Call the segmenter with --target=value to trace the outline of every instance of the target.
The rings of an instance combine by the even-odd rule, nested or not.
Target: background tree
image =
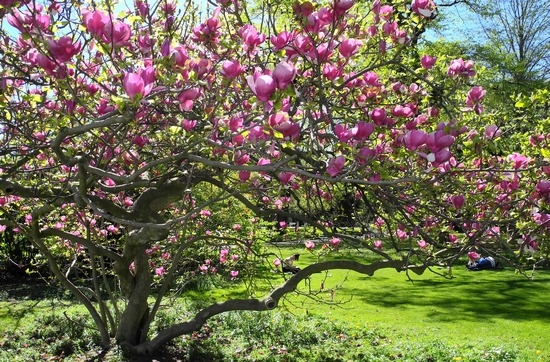
[[[517,154],[497,156],[488,151],[502,133],[482,117],[485,91],[474,83],[474,62],[455,59],[446,64],[427,54],[416,60],[408,58],[418,26],[431,20],[436,5],[424,0],[355,6],[352,0],[339,0],[320,4],[297,2],[291,6],[249,8],[246,2],[224,1],[198,24],[192,3],[181,7],[164,0],[152,3],[137,1],[131,10],[117,3],[96,4],[4,2],[4,20],[1,35],[2,142],[0,190],[4,191],[0,223],[23,235],[39,249],[58,281],[86,307],[95,322],[106,347],[113,338],[128,351],[148,354],[174,337],[199,329],[211,315],[233,310],[266,310],[276,308],[280,299],[313,273],[340,267],[371,275],[382,268],[420,272],[433,266],[450,267],[472,250],[496,256],[517,268],[543,255],[534,253],[545,239],[550,216],[545,210],[550,192],[545,158]],[[281,217],[307,223],[330,238],[333,250],[341,243],[358,244],[381,258],[372,265],[343,260],[314,263],[288,279],[281,274],[281,285],[259,300],[251,282],[250,298],[225,301],[202,309],[195,316],[153,333],[151,327],[169,289],[208,274],[221,274],[227,281],[252,280],[276,258],[262,243],[273,238],[262,227],[262,220],[274,221]],[[355,209],[364,208],[357,226],[372,232],[365,238],[338,224],[335,211],[353,194]],[[74,270],[84,270],[90,283],[81,283]]]

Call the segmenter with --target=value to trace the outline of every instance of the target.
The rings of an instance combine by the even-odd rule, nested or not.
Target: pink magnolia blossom
[[[384,125],[386,121],[387,117],[386,109],[382,108],[376,108],[371,111],[370,116],[373,121],[376,125]]]
[[[133,138],[132,143],[133,143],[139,147],[142,147],[149,143],[149,139],[148,138],[144,136],[138,135]]]
[[[333,8],[336,15],[341,15],[346,13],[354,4],[354,0],[336,0],[334,3]]]
[[[529,157],[523,155],[516,152],[515,152],[508,156],[508,160],[512,162],[513,162],[513,168],[517,170],[518,169],[526,167],[531,160]]]
[[[360,40],[354,39],[346,39],[340,43],[338,50],[341,56],[345,58],[350,58],[359,52],[360,46],[361,48],[362,43]]]
[[[543,196],[541,197],[546,197],[550,196],[550,180],[541,180],[536,184],[535,189],[539,195]]]
[[[163,267],[165,266],[162,266],[155,269],[155,274],[158,276],[163,276],[166,272],[165,268]]]
[[[183,111],[191,111],[193,108],[194,101],[199,97],[200,93],[200,89],[195,87],[193,88],[187,89],[183,91],[179,94],[177,98],[180,104],[180,109]]]
[[[375,248],[379,250],[382,250],[383,244],[381,240],[377,240],[373,242],[374,249]]]
[[[473,109],[476,114],[481,114],[483,111],[483,105],[482,107],[481,102],[486,95],[486,91],[480,86],[475,86],[470,89],[470,90],[467,95],[466,104],[470,109]]]
[[[498,126],[493,124],[494,125],[490,125],[486,126],[484,133],[487,137],[491,139],[499,137],[502,133]]]
[[[193,129],[196,126],[197,122],[196,120],[189,120],[185,119],[180,123],[182,123],[182,127],[187,131],[189,131]]]
[[[283,61],[278,63],[273,72],[273,78],[275,82],[278,89],[283,90],[290,84],[291,84],[294,79],[296,75],[296,69],[294,65],[290,62]]]
[[[474,66],[474,62],[470,60],[466,61],[460,58],[451,61],[450,65],[447,71],[447,75],[454,78],[457,77],[462,77],[466,78],[475,76],[477,74],[473,68]]]
[[[275,267],[279,267],[282,263],[280,259],[278,258],[277,258],[273,260],[273,263]]]
[[[422,17],[431,18],[434,12],[436,7],[432,0],[413,0],[411,4],[411,10]]]
[[[326,170],[328,174],[332,177],[334,177],[338,175],[342,170],[344,166],[346,161],[344,156],[337,156],[329,161]]]
[[[446,132],[442,130],[438,130],[427,135],[426,144],[431,152],[435,153],[443,149],[452,145],[455,141],[455,137],[451,135],[446,134]]]
[[[83,21],[86,28],[94,37],[98,38],[102,38],[105,27],[107,23],[111,21],[112,16],[102,11],[95,11],[83,10]]]
[[[294,37],[292,33],[285,31],[283,31],[277,35],[273,35],[269,38],[274,47],[274,50],[279,50],[284,48],[289,45],[292,41]]]
[[[337,246],[341,243],[341,239],[340,239],[336,237],[335,237],[331,239],[330,240],[330,245],[333,247],[339,247]]]
[[[451,201],[455,209],[459,210],[460,209],[464,206],[466,200],[464,195],[456,195],[451,197]]]
[[[230,271],[231,280],[235,280],[238,276],[239,275],[239,271],[233,270]]]
[[[306,248],[306,249],[311,250],[315,248],[315,243],[313,241],[309,240],[304,243],[304,244]]]
[[[108,21],[103,30],[101,38],[105,44],[110,45],[117,47],[126,46],[130,45],[129,40],[131,36],[131,30],[129,25],[121,21],[114,21],[116,22]]]
[[[66,36],[56,40],[51,40],[51,39],[47,41],[48,48],[52,56],[59,62],[66,62],[70,61],[73,56],[79,53],[81,46],[80,42],[74,43],[70,37]]]
[[[368,139],[371,135],[373,132],[375,127],[372,123],[368,123],[361,121],[359,122],[358,122],[355,128],[357,129],[354,136],[357,141],[364,141]]]
[[[222,63],[222,69],[221,74],[230,79],[232,79],[236,78],[244,72],[245,68],[242,66],[240,64],[237,60],[227,60]]]
[[[429,244],[424,240],[419,240],[417,243],[420,248],[423,249],[427,248],[427,247]]]
[[[123,86],[126,92],[130,99],[134,100],[139,97],[142,98],[149,94],[152,88],[152,84],[146,85],[144,80],[141,75],[134,73],[126,73],[123,80]]]
[[[416,150],[424,144],[425,144],[428,138],[428,135],[422,130],[412,130],[405,135],[403,139],[405,146],[407,149],[412,151]]]
[[[421,64],[422,68],[429,70],[430,69],[434,66],[437,60],[437,57],[432,57],[427,55],[423,55],[421,59]]]
[[[294,180],[295,176],[295,174],[291,172],[280,172],[278,176],[279,181],[284,185],[288,185],[289,184]]]
[[[238,31],[239,36],[241,37],[245,45],[245,50],[250,51],[255,49],[256,47],[264,42],[266,38],[266,34],[260,34],[254,25],[248,24],[243,25]]]
[[[239,179],[241,182],[245,182],[249,180],[252,172],[244,170],[240,170],[239,173]]]
[[[256,96],[259,100],[263,102],[267,102],[275,91],[276,89],[276,83],[271,75],[263,75],[259,73],[255,73],[254,75],[247,76],[247,83],[251,90]]]
[[[237,150],[234,154],[234,160],[235,164],[239,165],[243,165],[249,162],[250,158],[250,155],[245,151],[241,150]]]

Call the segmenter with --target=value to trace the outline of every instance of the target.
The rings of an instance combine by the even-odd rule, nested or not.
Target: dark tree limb
[[[427,269],[428,265],[414,266],[406,265],[405,262],[399,260],[389,261],[380,261],[369,264],[362,264],[356,261],[342,260],[324,262],[313,264],[303,269],[291,277],[283,284],[262,299],[234,299],[212,304],[198,312],[191,320],[174,325],[159,332],[156,337],[151,340],[129,348],[133,353],[142,354],[150,354],[169,341],[179,336],[191,333],[198,330],[205,324],[207,320],[214,316],[225,312],[242,310],[255,311],[265,311],[275,309],[283,296],[295,290],[300,282],[313,274],[328,270],[342,269],[349,270],[368,275],[373,276],[376,271],[382,269],[392,268],[399,272],[404,271],[411,271],[419,275]]]

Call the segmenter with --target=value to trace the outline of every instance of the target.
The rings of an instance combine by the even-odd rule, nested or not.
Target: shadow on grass
[[[543,316],[547,314],[547,297],[550,293],[550,274],[546,273],[542,278],[531,280],[521,276],[515,275],[509,270],[500,270],[496,271],[470,272],[461,272],[451,280],[435,277],[437,276],[409,281],[399,281],[394,278],[381,276],[367,277],[359,277],[367,286],[368,291],[361,295],[353,294],[368,305],[397,309],[396,313],[404,308],[424,308],[426,317],[436,322],[451,322],[458,319],[473,321],[483,320],[488,322],[495,318],[519,321],[539,320]],[[390,279],[395,281],[390,288]],[[371,282],[372,288],[368,287]]]

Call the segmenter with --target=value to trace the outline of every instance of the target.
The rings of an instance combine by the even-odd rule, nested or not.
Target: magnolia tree
[[[433,266],[450,266],[469,253],[499,256],[502,262],[518,267],[543,254],[550,217],[545,210],[550,197],[549,167],[537,150],[546,146],[544,136],[529,151],[497,156],[494,144],[506,134],[495,125],[487,124],[482,104],[486,91],[474,84],[475,64],[458,58],[446,63],[432,55],[418,54],[413,44],[437,11],[432,0],[355,3],[351,0],[316,3],[217,1],[209,15],[198,19],[192,4],[167,1],[136,1],[134,8],[108,1],[88,4],[2,0],[1,59],[0,224],[4,232],[23,234],[47,260],[53,274],[87,308],[100,333],[105,347],[113,340],[134,353],[150,353],[173,338],[199,329],[209,317],[230,310],[267,310],[276,308],[281,298],[313,273],[338,268],[370,274],[383,267],[420,272]],[[204,274],[218,273],[235,282],[278,267],[281,261],[261,248],[266,232],[262,222],[278,220],[281,228],[291,219],[326,234],[326,243],[308,239],[306,249],[335,251],[346,242],[369,250],[380,259],[370,264],[341,260],[312,263],[290,278],[280,274],[280,285],[259,299],[251,288],[250,298],[229,300],[208,306],[192,317],[154,333],[151,327],[166,295],[175,282],[182,284]],[[340,227],[333,211],[343,199],[354,228]],[[363,235],[347,232],[361,228]]]

